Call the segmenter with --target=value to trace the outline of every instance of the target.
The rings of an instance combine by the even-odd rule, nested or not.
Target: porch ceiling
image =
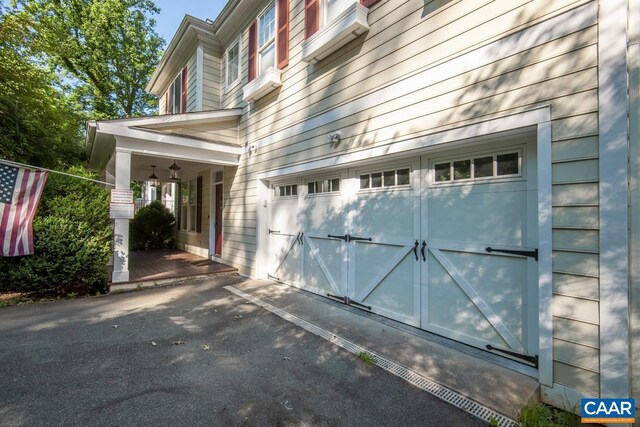
[[[151,158],[153,163],[144,160],[145,165],[161,163],[161,158],[171,163],[176,160],[198,164],[238,165],[239,157],[243,150],[238,143],[237,127],[239,118],[242,113],[242,109],[232,109],[174,115],[87,122],[86,152],[90,168],[99,172],[105,169],[116,150],[128,151],[137,156]]]

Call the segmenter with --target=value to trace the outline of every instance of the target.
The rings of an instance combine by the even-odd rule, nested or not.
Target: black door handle
[[[417,241],[416,239],[413,249],[415,257],[415,260],[418,261],[419,259],[417,249],[419,245],[418,239]]]
[[[425,251],[426,245],[427,247],[426,241],[423,240],[423,242],[421,248],[421,252],[423,260],[423,262],[426,262],[426,258]]]

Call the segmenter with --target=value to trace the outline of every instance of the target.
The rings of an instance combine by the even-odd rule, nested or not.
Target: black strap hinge
[[[509,355],[509,356],[520,359],[533,364],[536,369],[538,368],[539,360],[538,355],[532,356],[519,353],[504,349],[497,348],[490,345],[486,345],[486,350],[494,351]]]

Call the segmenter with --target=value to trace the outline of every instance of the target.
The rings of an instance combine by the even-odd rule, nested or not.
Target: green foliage
[[[169,210],[164,207],[160,201],[155,201],[150,204],[140,209],[130,224],[131,249],[136,250],[166,249],[175,247],[175,228],[176,224],[174,215]]]
[[[552,408],[542,403],[538,403],[528,405],[522,408],[519,419],[519,425],[522,427],[578,427],[581,425],[580,418],[572,413],[556,408]]]
[[[40,292],[69,293],[85,294],[105,291],[107,286],[106,265],[109,257],[112,232],[110,221],[108,217],[108,191],[99,187],[94,183],[74,178],[51,174],[46,185],[34,223],[34,244],[35,254],[31,256],[0,258],[0,291]],[[93,176],[79,167],[72,167],[67,172],[88,177]]]
[[[367,367],[371,367],[374,366],[376,361],[374,357],[369,354],[365,352],[360,352],[358,356],[360,360],[364,362]]]
[[[57,83],[55,76],[49,71],[31,60],[31,52],[24,44],[26,33],[22,23],[13,16],[0,15],[0,158],[48,167],[55,167],[61,164],[77,163],[81,157],[81,149],[78,143],[80,136],[81,115],[75,112],[72,104],[64,95],[54,88]]]
[[[144,89],[161,55],[163,41],[154,30],[155,21],[146,16],[160,12],[152,0],[12,0],[12,14],[28,28],[30,40],[34,50],[42,53],[42,57],[54,70],[65,70],[76,101],[82,110],[90,112],[94,118],[110,118],[149,114],[157,102],[151,94],[146,93]]]

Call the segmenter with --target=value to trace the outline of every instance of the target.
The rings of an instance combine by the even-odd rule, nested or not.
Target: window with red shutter
[[[248,80],[250,81],[254,80],[256,76],[257,63],[257,21],[254,21],[251,25],[249,29],[249,40],[248,67]]]
[[[276,42],[277,46],[277,65],[279,69],[283,69],[288,65],[289,55],[289,0],[277,0],[277,11],[278,18],[277,25],[277,38]]]
[[[380,0],[360,0],[361,4],[366,7],[368,8],[372,6],[374,4],[378,2]]]
[[[319,20],[320,16],[319,11],[319,0],[305,0],[305,38],[308,38],[317,32],[319,28]]]
[[[181,113],[186,113],[187,111],[187,67],[184,67],[181,74],[182,83],[181,104]]]

